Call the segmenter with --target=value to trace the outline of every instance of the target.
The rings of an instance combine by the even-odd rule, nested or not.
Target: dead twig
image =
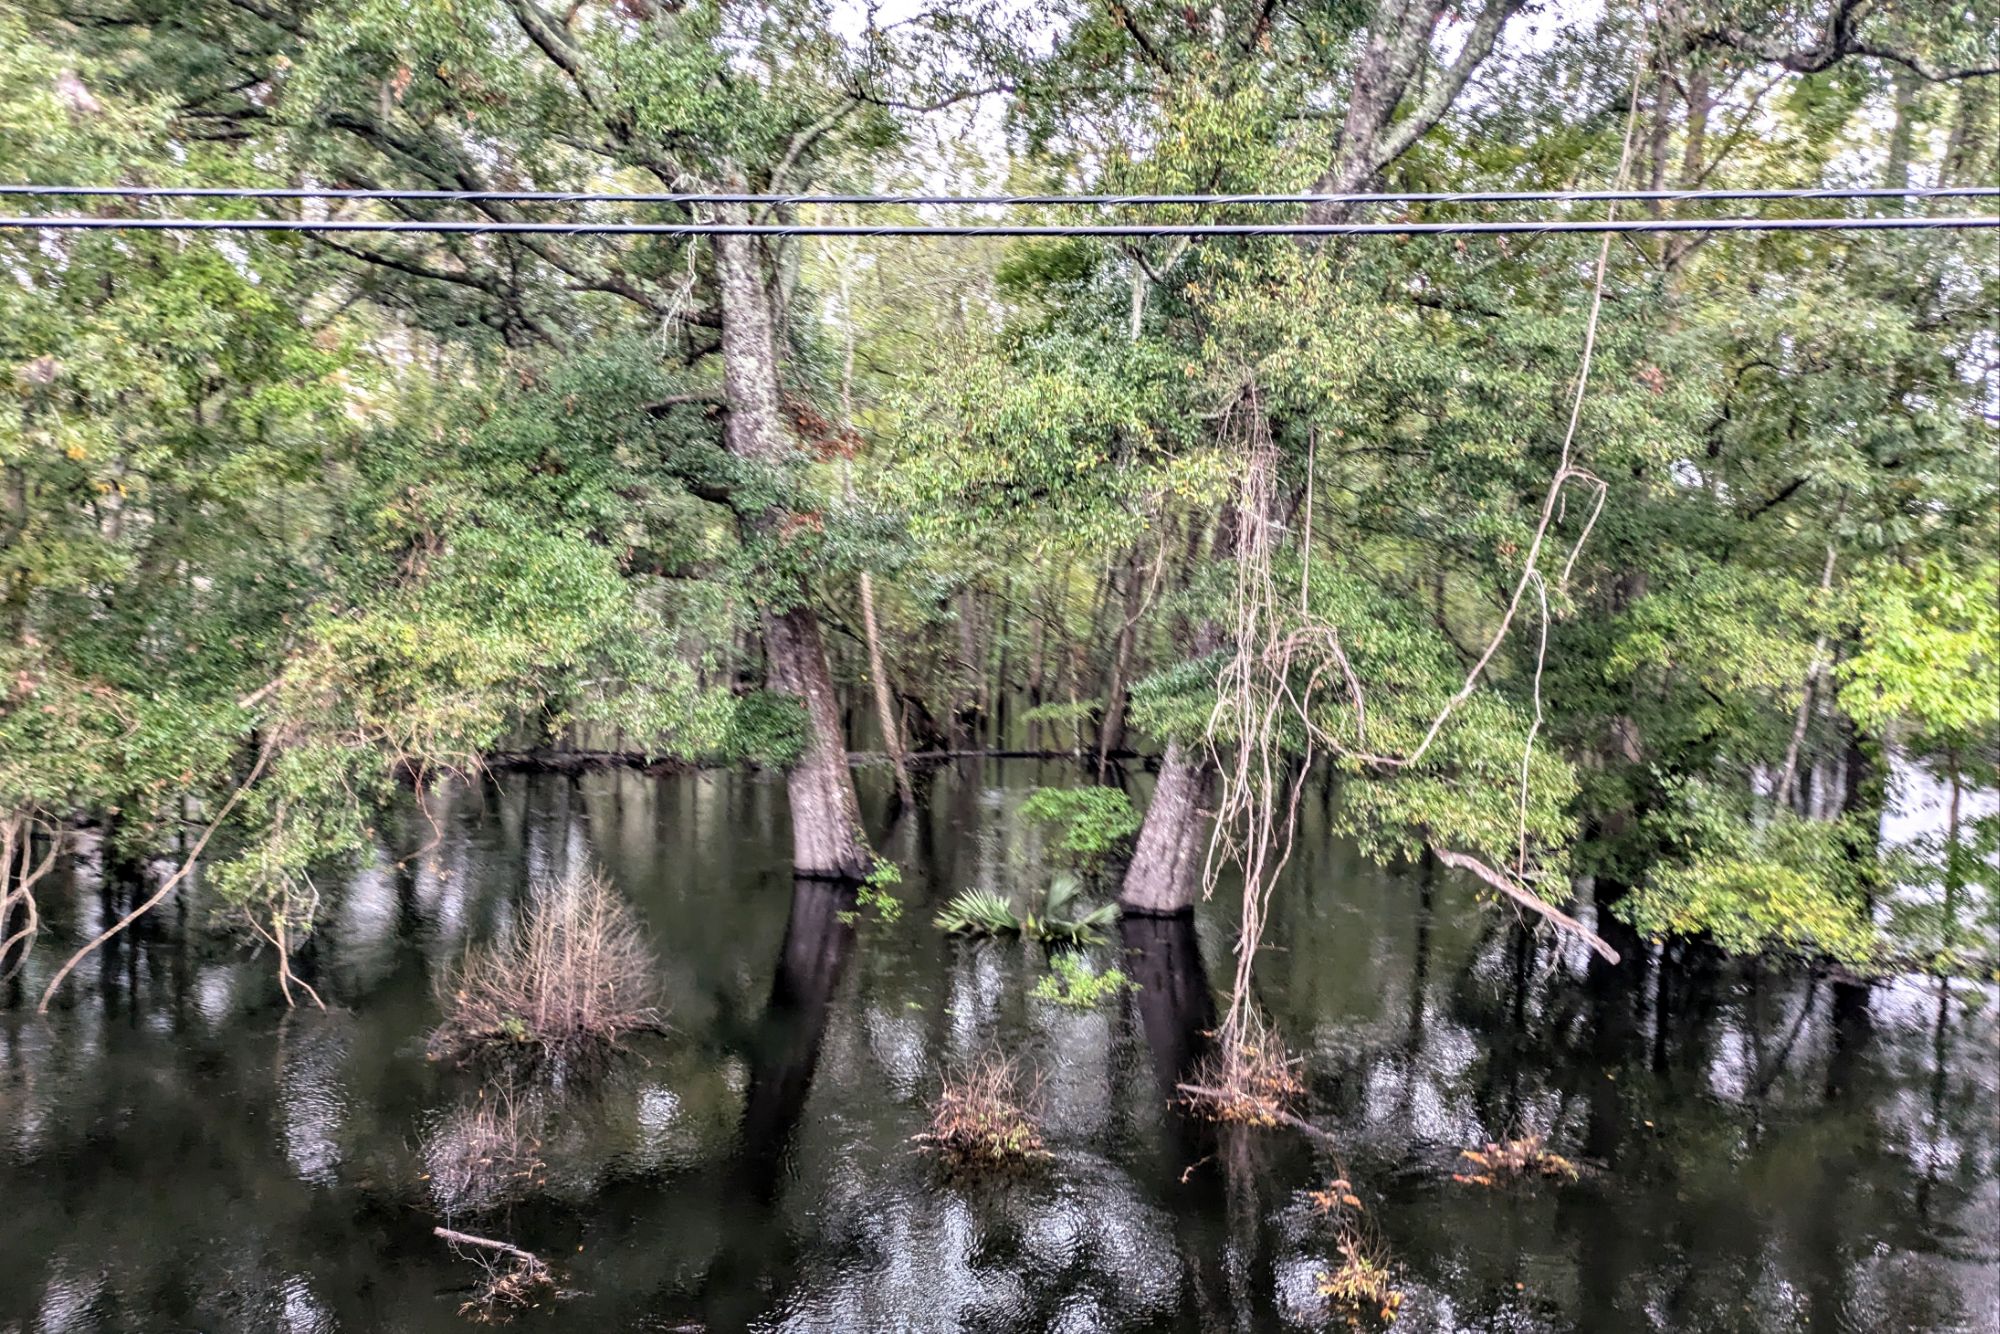
[[[154,893],[75,952],[56,973],[46,987],[37,1007],[37,1013],[46,1014],[54,993],[70,973],[87,957],[163,901],[191,874],[212,837],[262,773],[271,755],[271,747],[268,743],[260,748],[252,767],[193,845],[181,864]]]
[[[1578,920],[1556,908],[1515,881],[1472,856],[1432,844],[1431,851],[1444,864],[1470,873],[1514,902],[1545,918],[1554,925],[1578,937],[1609,963],[1618,964],[1621,958],[1619,952]]]
[[[545,1270],[547,1265],[535,1254],[506,1241],[483,1237],[436,1225],[433,1229],[434,1235],[454,1245],[465,1245],[501,1253],[525,1264]]]

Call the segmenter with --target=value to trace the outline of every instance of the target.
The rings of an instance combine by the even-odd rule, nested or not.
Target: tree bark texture
[[[796,875],[860,879],[873,866],[846,757],[839,710],[817,614],[801,601],[803,589],[786,588],[761,611],[770,687],[801,701],[809,721],[805,748],[787,775]],[[767,466],[781,466],[792,448],[783,424],[774,323],[755,237],[718,235],[712,240],[723,311],[724,386],[729,405],[724,442],[732,456]],[[770,534],[785,516],[770,511],[738,518],[753,533]],[[747,221],[747,209],[726,209],[723,221]]]
[[[1189,911],[1199,894],[1208,841],[1207,814],[1216,774],[1205,747],[1175,741],[1167,746],[1158,778],[1119,897],[1121,909],[1130,914],[1167,915]]]

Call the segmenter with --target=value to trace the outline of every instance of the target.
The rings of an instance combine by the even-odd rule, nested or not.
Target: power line
[[[0,217],[0,230],[455,234],[492,235],[500,234],[825,237],[1192,237],[1479,235],[1588,233],[1856,231],[1987,229],[2000,227],[2000,215],[1583,220],[1566,219],[1409,223],[1026,224],[781,224],[372,220],[358,219],[222,219],[204,218]]]
[[[1385,193],[929,195],[913,194],[804,194],[405,190],[391,189],[27,185],[0,185],[0,196],[308,200],[558,203],[700,204],[898,206],[1213,206],[1242,205],[1575,202],[1672,202],[1972,198],[2000,197],[2000,187],[1805,188],[1416,192]]]

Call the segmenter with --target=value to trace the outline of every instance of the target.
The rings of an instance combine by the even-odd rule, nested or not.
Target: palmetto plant
[[[1081,882],[1073,875],[1061,872],[1050,880],[1038,908],[1019,914],[1007,899],[988,889],[971,889],[954,896],[937,915],[934,925],[950,933],[973,935],[1025,935],[1035,940],[1080,945],[1094,942],[1115,917],[1115,904],[1108,904],[1080,913]]]
[[[988,889],[971,889],[954,896],[935,917],[935,926],[950,933],[972,935],[998,935],[1019,933],[1023,925],[1006,899]]]
[[[1077,877],[1066,872],[1053,877],[1045,893],[1040,914],[1030,916],[1024,925],[1025,932],[1035,939],[1073,944],[1095,943],[1101,929],[1108,927],[1115,917],[1116,905],[1109,902],[1087,912],[1081,912],[1081,884]]]

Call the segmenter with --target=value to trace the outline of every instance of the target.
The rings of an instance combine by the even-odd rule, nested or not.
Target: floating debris
[[[1375,1326],[1385,1327],[1396,1323],[1405,1295],[1396,1285],[1388,1261],[1370,1253],[1357,1236],[1347,1235],[1336,1243],[1343,1262],[1333,1272],[1317,1275],[1318,1293],[1327,1300],[1331,1312],[1353,1329]]]
[[[435,1235],[451,1244],[456,1252],[475,1260],[485,1271],[485,1277],[457,1310],[461,1316],[479,1323],[507,1324],[521,1312],[539,1307],[557,1296],[553,1271],[538,1255],[505,1241],[474,1235],[439,1226],[432,1229]]]
[[[1258,1021],[1243,1040],[1227,1044],[1202,1064],[1195,1081],[1180,1086],[1184,1103],[1191,1111],[1215,1121],[1268,1127],[1283,1124],[1299,1124],[1289,1109],[1306,1091],[1296,1072],[1300,1061],[1291,1056],[1274,1030]]]
[[[1532,1135],[1499,1142],[1488,1142],[1482,1149],[1461,1149],[1459,1157],[1469,1170],[1453,1173],[1453,1180],[1460,1183],[1493,1186],[1530,1177],[1552,1178],[1568,1182],[1577,1182],[1581,1174],[1579,1167],[1570,1160],[1547,1149],[1542,1136]]]
[[[914,1137],[919,1146],[956,1168],[1009,1168],[1049,1156],[1029,1105],[1033,1099],[1034,1087],[1023,1090],[1021,1073],[1013,1060],[989,1053],[962,1070],[945,1074],[939,1095],[931,1107],[931,1129]]]

